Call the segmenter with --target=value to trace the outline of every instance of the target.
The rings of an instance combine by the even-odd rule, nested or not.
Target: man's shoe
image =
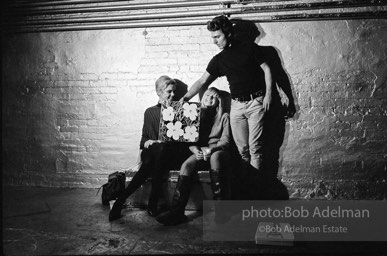
[[[117,202],[118,201],[116,201],[113,206],[109,214],[109,221],[113,221],[122,217],[121,212],[122,208],[122,204]]]

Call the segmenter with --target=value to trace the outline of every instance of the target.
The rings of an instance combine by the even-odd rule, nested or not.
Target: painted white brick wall
[[[96,187],[104,182],[108,173],[130,167],[137,161],[144,110],[158,101],[154,89],[154,82],[161,75],[167,75],[180,80],[190,86],[201,76],[212,56],[218,52],[204,25],[184,27],[21,34],[11,35],[4,41],[7,51],[3,52],[3,156],[5,160],[4,175],[6,183],[52,186]],[[289,22],[258,24],[262,34],[256,43],[273,46],[279,51],[285,69],[291,80],[300,114],[288,123],[286,136],[282,153],[280,174],[289,179],[352,179],[353,173],[366,177],[365,171],[379,174],[385,169],[386,121],[386,45],[385,20],[352,20],[354,21]],[[212,85],[228,91],[228,84],[225,78],[219,78]]]

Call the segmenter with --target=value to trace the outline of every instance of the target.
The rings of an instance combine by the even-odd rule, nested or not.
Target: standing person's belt
[[[263,91],[260,91],[250,94],[242,96],[236,97],[232,97],[233,100],[240,101],[240,102],[253,100],[254,99],[256,98],[264,95],[264,92]]]

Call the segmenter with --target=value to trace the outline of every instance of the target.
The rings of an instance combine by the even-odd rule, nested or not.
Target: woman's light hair
[[[218,105],[216,108],[216,114],[215,114],[213,127],[215,127],[219,125],[223,125],[221,123],[221,119],[224,113],[229,112],[230,96],[228,92],[220,90],[214,87],[209,87],[205,92],[202,98],[201,103],[202,108],[206,108],[205,104],[204,106],[205,95],[209,93],[213,93],[217,97],[218,101]]]
[[[163,75],[158,78],[155,83],[155,87],[157,95],[160,95],[168,86],[172,84],[173,85],[176,87],[176,81],[173,79],[165,75]]]

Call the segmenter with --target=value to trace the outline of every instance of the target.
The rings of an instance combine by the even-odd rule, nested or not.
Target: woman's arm
[[[199,160],[203,159],[203,153],[200,147],[196,146],[190,146],[189,148],[192,153],[196,155],[196,159]]]
[[[222,127],[222,133],[220,137],[220,139],[215,147],[212,147],[210,153],[217,152],[215,151],[222,150],[226,150],[229,148],[231,135],[230,124],[229,118],[229,114],[228,113],[224,113],[221,119]]]

